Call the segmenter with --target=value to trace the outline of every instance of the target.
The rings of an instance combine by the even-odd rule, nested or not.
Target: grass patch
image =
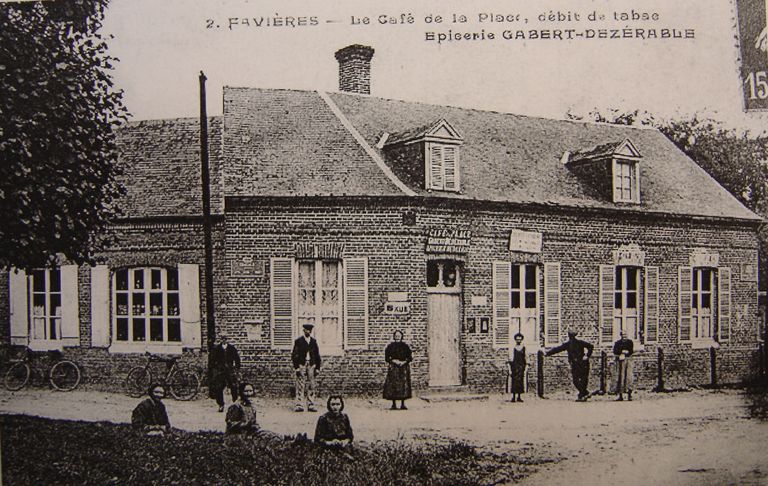
[[[517,457],[514,452],[496,453],[482,452],[467,443],[451,441],[436,444],[399,442],[379,442],[354,449],[349,455],[322,449],[307,441],[271,435],[255,436],[228,436],[215,432],[188,432],[176,430],[163,437],[148,437],[123,424],[64,421],[17,415],[0,416],[2,431],[2,467],[4,484],[173,484],[358,485],[362,484],[379,485],[421,484],[430,485],[490,485],[519,481],[536,469],[534,465],[553,461],[544,457],[532,457],[529,452]]]

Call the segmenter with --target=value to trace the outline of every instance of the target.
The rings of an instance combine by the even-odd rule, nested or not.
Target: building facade
[[[502,390],[512,335],[521,332],[530,355],[563,341],[569,328],[607,354],[622,330],[636,342],[639,386],[650,389],[656,382],[658,349],[666,353],[665,380],[672,387],[706,384],[710,375],[710,348],[716,349],[720,382],[736,382],[750,378],[755,370],[758,340],[757,228],[762,220],[745,208],[660,133],[651,129],[546,119],[369,97],[372,48],[354,45],[339,51],[341,93],[225,88],[223,117],[211,119],[212,206],[214,210],[214,287],[217,333],[226,333],[240,350],[247,376],[264,392],[287,393],[293,383],[289,352],[302,323],[313,323],[324,361],[320,392],[379,390],[385,376],[384,349],[398,329],[415,352],[411,372],[416,388],[462,386],[482,390]],[[101,265],[8,273],[0,307],[6,343],[26,344],[35,349],[61,348],[83,362],[90,382],[112,387],[144,352],[185,353],[203,369],[206,338],[197,122],[189,119],[132,123],[120,135],[126,169],[125,219],[112,227],[114,245],[99,255]],[[543,374],[549,390],[568,386],[569,376],[564,358],[547,358]],[[530,357],[529,382],[536,381],[536,360]]]

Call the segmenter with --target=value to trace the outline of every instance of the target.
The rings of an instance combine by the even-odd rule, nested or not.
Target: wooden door
[[[428,278],[428,332],[429,386],[450,386],[461,385],[460,331],[462,319],[461,298],[461,288],[457,265],[454,262],[428,262],[433,267]]]

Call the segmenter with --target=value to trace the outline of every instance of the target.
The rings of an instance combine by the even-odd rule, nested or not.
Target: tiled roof
[[[121,178],[127,192],[118,204],[125,217],[183,216],[202,215],[202,195],[200,148],[200,124],[197,118],[176,119],[130,122],[118,132],[118,143],[123,174]],[[221,187],[221,117],[210,117],[209,122],[209,161],[211,180],[211,211],[214,215],[223,213],[223,201]]]
[[[224,117],[210,119],[212,194],[212,212],[223,213],[223,196],[403,196],[407,194],[430,198],[447,198],[571,207],[759,220],[656,129],[555,120],[338,93],[327,95],[306,91],[224,88]],[[122,208],[129,216],[187,215],[200,214],[199,124],[196,118],[131,123],[121,131],[120,140],[127,192]],[[410,134],[427,129],[443,118],[462,135],[460,164],[461,193],[427,191],[421,185],[392,180],[398,165],[387,159],[387,150],[375,148],[383,133]],[[641,205],[618,205],[603,197],[592,182],[577,176],[561,161],[565,152],[612,150],[628,139],[641,155]]]
[[[421,187],[411,187],[418,195],[523,203],[536,203],[585,208],[620,208],[624,210],[728,218],[759,219],[657,130],[616,125],[555,120],[493,112],[382,99],[368,96],[334,93],[329,96],[367,141],[373,146],[381,132],[396,133],[431,123],[436,119],[443,118],[462,134],[461,159],[461,194],[456,194],[427,191]],[[561,162],[562,154],[605,144],[612,144],[629,139],[643,157],[640,162],[641,178],[641,205],[618,205],[601,197],[591,184],[575,175]]]
[[[402,191],[392,183],[323,100],[316,92],[235,88],[224,88],[224,158],[226,162],[225,181],[226,195],[284,196],[289,195],[403,195]]]
[[[596,147],[586,150],[579,150],[572,153],[570,157],[570,162],[577,162],[586,159],[595,159],[612,155],[623,143],[623,141],[618,141],[616,142],[611,142],[599,145]]]

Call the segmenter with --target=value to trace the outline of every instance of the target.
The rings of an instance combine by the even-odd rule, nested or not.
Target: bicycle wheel
[[[172,396],[178,400],[187,401],[185,400],[190,400],[196,396],[200,387],[200,381],[198,376],[193,372],[176,369],[168,378],[167,385]]]
[[[73,362],[66,359],[55,364],[51,369],[49,375],[49,382],[56,390],[63,391],[70,391],[74,389],[79,385],[81,377],[80,368]]]
[[[130,370],[125,380],[125,388],[128,395],[135,398],[141,397],[143,395],[147,394],[148,388],[152,379],[151,375],[148,369],[138,366],[140,367],[135,367]]]
[[[17,362],[5,373],[4,382],[6,389],[13,391],[21,390],[29,381],[31,370],[28,364],[24,362]]]

